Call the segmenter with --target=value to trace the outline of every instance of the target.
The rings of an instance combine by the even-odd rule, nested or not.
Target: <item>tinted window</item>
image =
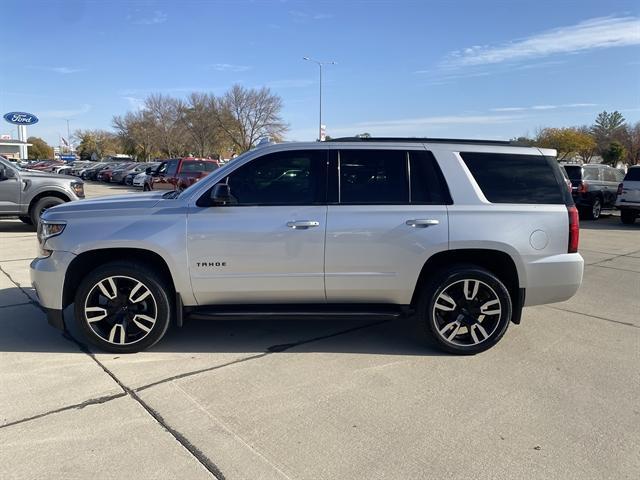
[[[565,204],[563,193],[561,183],[559,171],[557,177],[550,162],[545,157],[536,155],[520,155],[489,153],[466,152],[461,154],[464,161],[488,200],[493,203],[548,204]]]
[[[183,162],[181,171],[185,173],[204,172],[210,172],[218,168],[215,162],[190,161],[185,161],[187,162]]]
[[[584,167],[583,170],[583,180],[587,180],[596,181],[600,180],[599,167],[595,166],[591,166],[593,167]]]
[[[582,180],[582,167],[578,165],[574,165],[576,166],[564,166],[564,168],[568,176],[571,180],[575,180],[579,181]]]
[[[235,205],[305,205],[319,203],[324,203],[323,193],[324,177],[323,171],[325,164],[322,160],[327,156],[325,151],[302,151],[280,152],[266,155],[253,160],[232,173],[227,180]]]
[[[179,161],[180,160],[172,160],[168,162],[167,161],[166,171],[166,175],[168,176],[172,176],[176,175],[178,167]]]
[[[339,163],[340,203],[345,204],[405,204],[409,202],[409,188],[407,176],[407,169],[406,152],[398,150],[341,150]]]
[[[410,195],[412,204],[450,204],[451,201],[445,180],[431,152],[425,151],[409,151],[410,165]]]
[[[640,168],[629,168],[624,178],[625,181],[640,181]]]

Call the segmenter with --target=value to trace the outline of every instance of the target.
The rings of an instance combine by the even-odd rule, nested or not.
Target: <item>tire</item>
[[[32,220],[29,216],[21,216],[20,215],[19,220],[28,225],[33,225],[33,221]]]
[[[76,294],[74,308],[76,321],[89,342],[103,350],[115,353],[132,353],[144,350],[154,345],[164,336],[172,320],[173,314],[173,303],[166,283],[158,273],[143,265],[132,262],[112,262],[98,267],[84,278]]]
[[[637,215],[635,211],[627,209],[623,209],[622,211],[621,209],[621,222],[624,224],[633,224],[635,221]]]
[[[31,209],[30,213],[30,217],[33,225],[37,226],[40,220],[41,215],[48,209],[55,206],[66,202],[64,201],[66,200],[56,197],[49,196],[51,197],[44,197],[37,201]]]
[[[512,303],[510,294],[503,282],[492,273],[474,265],[456,265],[437,272],[426,284],[421,293],[416,312],[420,330],[428,336],[440,349],[450,353],[462,355],[473,355],[484,351],[494,346],[505,334],[512,317]]]
[[[143,186],[143,191],[148,192],[146,191],[151,191],[151,189],[147,183],[146,182]]]
[[[584,218],[588,220],[598,220],[600,217],[602,209],[602,202],[599,197],[596,197],[593,202],[590,208],[584,209]]]

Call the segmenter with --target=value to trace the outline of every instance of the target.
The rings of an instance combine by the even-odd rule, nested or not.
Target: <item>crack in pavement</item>
[[[70,405],[32,416],[0,425],[0,429],[6,428],[48,416],[54,414],[64,412],[70,410],[77,409],[79,410],[91,405],[96,405],[105,403],[112,400],[126,396],[126,392],[120,392],[120,393],[99,397],[83,401],[77,404]]]
[[[607,318],[582,312],[566,309],[548,305],[543,305],[547,308],[556,310],[575,314],[582,315],[592,318],[601,320],[613,323],[622,325],[636,328],[640,328],[640,326],[629,322],[620,321]]]
[[[33,302],[22,302],[24,303],[20,303],[5,305],[0,305],[0,309],[14,307],[28,305],[32,305]]]
[[[383,320],[358,326],[321,336],[286,344],[275,345],[268,347],[265,352],[234,360],[220,365],[196,370],[176,375],[136,388],[135,391],[139,392],[158,385],[188,377],[216,370],[233,365],[256,359],[262,358],[272,354],[284,352],[292,348],[309,343],[318,341],[353,332],[361,329],[376,326],[392,320]]]

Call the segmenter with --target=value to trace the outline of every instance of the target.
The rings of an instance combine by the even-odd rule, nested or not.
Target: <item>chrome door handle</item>
[[[317,221],[304,220],[301,220],[297,221],[291,221],[287,222],[287,227],[294,229],[307,229],[311,227],[315,227],[319,226],[319,222]]]
[[[439,220],[435,219],[414,219],[412,220],[408,220],[404,223],[409,226],[416,228],[425,228],[431,226],[440,224]]]

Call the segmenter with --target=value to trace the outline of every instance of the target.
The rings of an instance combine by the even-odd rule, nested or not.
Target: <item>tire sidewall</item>
[[[157,273],[142,266],[135,266],[131,264],[121,264],[113,263],[99,267],[85,277],[82,281],[75,298],[74,312],[76,322],[89,342],[103,350],[116,353],[132,353],[144,350],[154,345],[164,336],[172,320],[173,305],[166,286]],[[157,309],[157,319],[150,333],[140,341],[129,345],[116,345],[108,342],[97,335],[89,325],[85,318],[84,307],[86,299],[93,287],[101,280],[111,276],[126,276],[140,281],[147,286],[155,298]]]
[[[65,200],[58,197],[53,197],[51,196],[42,198],[34,205],[30,215],[33,225],[37,226],[40,220],[40,213],[45,206],[47,209],[65,203]]]
[[[460,266],[442,271],[434,277],[432,281],[428,282],[418,308],[423,325],[430,337],[437,343],[438,347],[450,353],[465,355],[472,355],[485,351],[492,347],[504,336],[512,317],[513,308],[510,294],[505,285],[494,275],[490,272],[481,268],[473,266]],[[433,314],[434,305],[441,292],[451,284],[466,279],[480,280],[490,286],[495,292],[500,300],[503,311],[498,325],[490,338],[476,345],[468,346],[460,346],[452,344],[443,339],[438,331],[436,320]]]

